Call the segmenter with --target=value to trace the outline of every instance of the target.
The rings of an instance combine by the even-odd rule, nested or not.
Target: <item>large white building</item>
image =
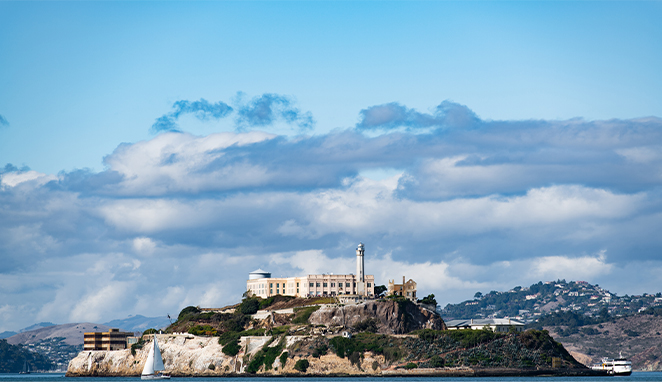
[[[365,275],[364,266],[365,247],[361,242],[356,249],[357,274],[342,275],[326,274],[310,275],[298,277],[272,278],[270,273],[259,269],[250,273],[247,282],[247,289],[252,295],[265,298],[275,295],[281,295],[301,297],[314,296],[329,296],[352,295],[374,297],[374,275]]]

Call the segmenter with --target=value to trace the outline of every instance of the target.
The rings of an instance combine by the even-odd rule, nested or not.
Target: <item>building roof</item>
[[[468,319],[452,320],[445,322],[447,327],[469,327],[476,326],[499,325],[520,326],[524,326],[525,324],[519,320],[506,318],[493,318],[491,319]]]
[[[258,269],[249,273],[260,273],[258,274],[270,273],[261,269]]]

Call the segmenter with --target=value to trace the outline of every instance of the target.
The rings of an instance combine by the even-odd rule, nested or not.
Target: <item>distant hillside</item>
[[[21,333],[38,329],[53,326],[57,325],[56,324],[49,322],[42,322],[27,327],[20,330],[19,329],[19,333]]]
[[[64,343],[71,345],[83,345],[84,332],[103,331],[108,331],[111,327],[105,325],[90,323],[72,323],[68,324],[50,326],[17,334],[7,338],[7,342],[14,345],[21,344],[25,345],[38,342],[44,340],[54,338],[64,338]]]
[[[564,325],[556,326],[544,326],[557,341],[561,342],[576,358],[586,364],[598,362],[602,357],[617,357],[619,353],[631,360],[635,370],[641,370],[658,371],[662,370],[662,308],[648,310],[642,313],[625,317],[613,318],[607,321],[597,324],[574,326],[572,322],[568,322]]]
[[[0,333],[0,339],[4,339],[12,336],[16,334],[17,334],[17,332],[11,331],[5,331]]]
[[[528,321],[536,320],[540,317],[551,312],[565,312],[570,311],[590,317],[597,316],[622,316],[634,314],[646,309],[662,305],[662,294],[646,294],[639,296],[619,296],[596,285],[592,285],[583,281],[572,281],[558,280],[554,282],[540,282],[524,288],[518,286],[506,292],[492,291],[486,294],[477,291],[474,299],[457,304],[449,304],[440,311],[445,320],[464,318],[501,318],[510,317]]]
[[[166,316],[158,317],[145,317],[141,315],[137,315],[122,319],[117,319],[104,323],[104,325],[115,328],[120,328],[125,331],[142,332],[150,328],[157,329],[162,329],[168,327],[170,324],[170,320]]]

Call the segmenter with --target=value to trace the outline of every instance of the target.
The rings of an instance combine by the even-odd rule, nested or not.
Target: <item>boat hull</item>
[[[156,374],[158,375],[141,375],[141,380],[160,380],[169,379],[171,378],[170,375]]]

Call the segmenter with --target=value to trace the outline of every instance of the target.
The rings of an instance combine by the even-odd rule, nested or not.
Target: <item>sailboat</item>
[[[19,374],[30,374],[30,369],[28,363],[27,365],[27,361],[25,361],[23,371],[20,371]]]
[[[160,350],[157,341],[156,334],[154,334],[154,338],[152,346],[150,349],[141,377],[142,380],[151,380],[170,379],[170,375],[161,373],[161,372],[165,370]]]

